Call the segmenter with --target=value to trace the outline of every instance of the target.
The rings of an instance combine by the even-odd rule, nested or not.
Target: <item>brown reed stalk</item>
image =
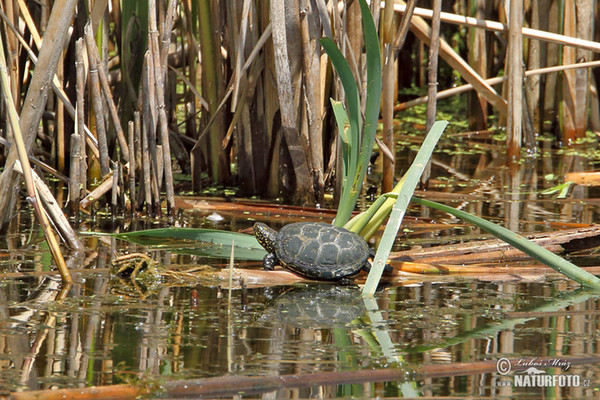
[[[82,184],[80,181],[80,159],[81,155],[80,153],[81,147],[80,143],[81,137],[78,133],[74,133],[71,135],[70,168],[69,197],[71,213],[78,221],[79,208],[79,204],[81,193],[81,189]]]
[[[38,64],[35,69],[29,85],[26,97],[21,110],[19,123],[21,131],[25,134],[23,138],[26,153],[30,150],[37,135],[37,128],[43,114],[48,94],[49,84],[55,74],[66,34],[74,14],[76,0],[56,0],[53,5],[52,10],[44,36],[45,40],[38,57]],[[10,219],[12,215],[12,209],[18,197],[16,193],[18,180],[18,175],[14,173],[13,167],[18,157],[18,150],[13,146],[9,152],[4,169],[0,177],[0,186],[5,191],[5,195],[0,197],[0,227],[4,226]]]
[[[129,175],[128,179],[129,183],[130,200],[132,205],[136,203],[136,194],[135,190],[136,186],[136,171],[137,163],[136,165],[135,146],[135,125],[133,121],[129,121],[128,126],[129,153],[129,167],[128,169]]]
[[[441,0],[433,0],[433,18],[432,18],[428,66],[428,100],[426,118],[426,125],[425,132],[429,132],[436,119],[437,109],[436,99],[438,80],[438,58],[440,43],[440,22]],[[431,159],[429,159],[420,179],[421,185],[424,189],[427,187],[431,171]]]
[[[95,42],[93,34],[91,29],[86,28],[91,25],[88,24],[84,30],[85,40],[90,67],[90,70],[94,69],[97,73],[101,91],[104,96],[106,106],[108,107],[109,114],[116,132],[118,141],[121,148],[121,155],[127,163],[129,160],[129,153],[127,140],[123,131],[117,109],[113,99],[105,69],[99,57],[98,49]]]
[[[519,159],[522,139],[523,93],[523,69],[522,65],[523,61],[522,41],[523,17],[523,0],[510,0],[509,37],[509,42],[505,69],[506,69],[508,77],[508,100],[509,108],[507,116],[507,163],[512,164]]]
[[[152,194],[151,201],[148,205],[154,214],[160,215],[161,211],[160,206],[160,192],[159,167],[157,155],[156,133],[157,119],[157,112],[152,58],[148,50],[145,55],[145,59],[143,81],[143,112],[145,116],[143,120],[144,125],[143,134],[143,138],[146,142],[145,147],[148,152],[148,156],[150,171],[150,189]]]
[[[103,177],[104,178],[102,182],[82,199],[80,203],[80,207],[85,210],[90,208],[91,204],[97,201],[112,189],[113,185],[113,172],[111,169],[108,174]]]
[[[31,203],[36,213],[54,259],[61,274],[63,281],[68,284],[72,284],[73,281],[67,268],[57,240],[51,229],[48,219],[39,201],[39,197],[35,186],[24,140],[21,133],[21,129],[19,125],[19,119],[11,93],[2,41],[0,39],[0,79],[8,112],[9,122],[13,133],[14,147],[18,153],[18,158],[20,162],[27,190],[29,203]]]
[[[33,170],[31,170],[32,179],[36,189],[36,194],[41,201],[52,225],[59,231],[61,236],[69,247],[75,250],[80,250],[84,248],[71,226],[62,209],[49,188],[38,174]],[[22,174],[23,170],[20,162],[15,165],[15,170]]]
[[[395,150],[394,127],[394,107],[396,90],[396,84],[395,80],[396,74],[396,65],[392,49],[390,43],[384,44],[384,50],[382,74],[383,87],[382,94],[382,105],[383,143],[393,155]],[[394,188],[395,166],[394,157],[391,158],[383,156],[382,194],[389,192]],[[384,18],[388,16],[388,9],[386,6]]]
[[[66,146],[65,129],[65,116],[63,104],[55,98],[51,98],[54,103],[55,114],[54,129],[54,137],[56,148],[56,168],[59,172],[63,173],[65,170]],[[63,90],[64,72],[64,53],[61,53],[61,58],[58,63],[57,72],[54,80],[58,83],[58,87],[61,92]],[[59,190],[58,195],[60,196],[63,192]]]
[[[99,146],[100,156],[99,161],[102,176],[106,176],[110,171],[109,160],[110,160],[106,129],[104,104],[101,91],[99,77],[99,66],[91,52],[94,48],[97,51],[95,44],[89,43],[94,41],[91,29],[91,25],[87,24],[84,29],[85,33],[85,37],[89,66],[90,86],[92,94],[92,103],[96,120],[96,132]]]
[[[300,134],[297,124],[297,114],[294,101],[286,29],[286,10],[283,3],[275,1],[270,3],[271,21],[273,28],[272,36],[274,48],[276,77],[279,100],[279,107],[281,115],[281,128],[290,156],[296,180],[295,200],[300,203],[309,203],[314,202],[314,189],[310,178],[309,165],[310,151],[304,137]]]
[[[117,213],[119,184],[119,168],[117,162],[111,160],[113,175],[112,181],[111,200],[111,215],[114,217]]]
[[[324,188],[323,131],[322,133],[323,108],[321,92],[320,65],[321,50],[316,39],[316,30],[319,19],[318,9],[312,7],[309,0],[300,0],[300,30],[302,46],[302,68],[304,83],[304,107],[306,111],[302,119],[306,121],[310,154],[309,158],[314,194],[314,200],[319,203],[323,201]]]
[[[6,34],[6,44],[9,57],[7,67],[9,70],[12,96],[16,104],[20,104],[21,99],[20,88],[20,67],[19,59],[16,55],[18,54],[19,48],[17,35],[14,36]],[[18,5],[13,1],[8,1],[3,3],[6,11],[6,14],[0,10],[4,16],[1,18],[5,19],[6,23],[14,28],[14,24],[19,22],[20,15],[19,17]]]
[[[410,22],[416,6],[417,0],[408,0],[406,3],[405,10],[402,17],[401,21],[394,40],[394,57],[397,58],[403,46],[410,27]]]
[[[150,171],[150,165],[148,157],[148,148],[147,141],[143,132],[140,111],[134,111],[134,122],[136,141],[137,145],[136,150],[138,153],[136,158],[139,162],[141,173],[140,191],[141,190],[145,191],[138,198],[138,203],[133,203],[134,207],[140,208],[141,203],[145,203],[147,208],[151,206],[151,194]]]
[[[159,34],[156,19],[156,0],[149,0],[149,45],[150,53],[153,59],[152,68],[149,72],[154,74],[156,101],[158,111],[160,140],[162,145],[163,166],[160,170],[164,172],[164,177],[167,201],[167,212],[170,214],[174,212],[175,208],[174,188],[171,161],[171,157],[167,116],[165,108],[164,71],[166,71],[166,66],[163,68],[161,64],[161,53],[159,45]],[[163,37],[163,41],[171,41]]]
[[[394,106],[396,101],[397,85],[396,86],[397,65],[392,45],[395,28],[393,2],[386,2],[385,6],[380,34],[383,43],[382,94],[381,108],[383,131],[383,144],[393,155],[395,151],[394,128]],[[394,186],[395,167],[394,156],[390,157],[384,156],[382,163],[382,193],[390,192]],[[405,30],[408,31],[408,25],[406,24]]]
[[[571,69],[590,68],[600,67],[600,61],[591,61],[566,65],[562,65],[531,70],[525,72],[525,77],[531,77],[536,75],[553,73]],[[438,100],[446,98],[472,90],[474,90],[473,85],[469,84],[465,84],[460,86],[438,92],[436,96]],[[426,95],[418,98],[397,104],[395,107],[395,111],[401,111],[415,106],[421,104],[427,103],[428,98]],[[486,83],[490,85],[495,85],[503,82],[507,80],[508,76],[504,75],[504,76],[495,77],[486,79]]]
[[[80,137],[79,159],[75,161],[79,163],[78,171],[79,175],[76,179],[78,192],[77,199],[81,198],[82,193],[85,193],[87,178],[86,138],[90,137],[85,133],[85,91],[86,81],[84,53],[84,41],[80,37],[76,42],[75,52],[76,62],[76,114],[75,118],[76,128],[76,132]],[[79,210],[79,204],[76,209]]]

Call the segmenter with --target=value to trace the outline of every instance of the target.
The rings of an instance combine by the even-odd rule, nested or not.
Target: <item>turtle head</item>
[[[267,252],[271,253],[275,253],[277,247],[278,237],[278,232],[272,229],[264,223],[256,222],[253,229],[255,236],[258,242]]]

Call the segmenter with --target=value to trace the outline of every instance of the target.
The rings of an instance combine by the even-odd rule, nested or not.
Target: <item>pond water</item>
[[[240,397],[300,398],[354,397],[544,397],[581,398],[595,395],[600,387],[600,295],[581,290],[577,285],[563,278],[513,279],[487,277],[425,276],[410,283],[398,282],[381,288],[372,300],[362,300],[357,287],[318,283],[227,289],[225,285],[173,285],[161,280],[155,286],[111,275],[108,268],[114,258],[127,252],[143,252],[166,266],[222,265],[221,262],[159,249],[150,249],[107,237],[85,237],[86,253],[67,257],[77,283],[65,294],[56,275],[48,272],[52,267],[51,257],[37,228],[28,226],[29,210],[19,213],[20,229],[3,237],[1,258],[4,279],[0,281],[0,388],[5,392],[110,385],[130,382],[149,387],[188,378],[295,376],[301,384],[273,388],[258,380],[252,392]],[[561,174],[574,165],[593,169],[594,156],[579,156],[575,163],[570,155],[524,163],[515,173],[495,162],[496,147],[479,152],[466,151],[466,138],[440,148],[429,193],[441,197],[444,191],[452,205],[486,216],[518,232],[535,232],[584,225],[596,220],[595,190],[579,185],[563,201],[540,195],[538,192],[557,183]],[[431,212],[426,219],[419,219],[403,234],[396,249],[488,237],[474,227],[453,225],[449,230],[441,224],[459,222],[446,214]],[[227,216],[221,223],[206,218],[212,211],[186,212],[186,217],[176,223],[187,226],[237,230],[250,227],[253,221]],[[435,231],[418,229],[418,221],[434,221],[442,226]],[[113,231],[112,225],[83,226],[82,230]],[[233,391],[222,395],[231,398],[235,394],[236,379],[227,381]],[[419,207],[411,210],[412,217],[421,217],[424,213]],[[119,224],[119,229],[135,230],[143,227]],[[465,153],[457,156],[461,142]],[[586,259],[595,259],[593,249]]]

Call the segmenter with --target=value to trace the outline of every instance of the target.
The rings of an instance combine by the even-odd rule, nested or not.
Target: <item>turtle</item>
[[[325,223],[313,222],[301,222],[286,225],[278,232],[263,223],[254,223],[254,233],[259,243],[269,253],[263,258],[263,263],[266,270],[272,270],[276,264],[308,278],[324,280],[339,280],[356,275],[363,269],[369,270],[371,265],[368,259],[374,256],[374,252],[369,248],[367,243],[361,236],[346,229]]]

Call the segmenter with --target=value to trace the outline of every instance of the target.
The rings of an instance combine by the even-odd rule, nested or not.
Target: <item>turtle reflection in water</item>
[[[263,261],[265,269],[272,270],[276,264],[308,278],[326,280],[338,280],[356,275],[363,269],[369,270],[371,265],[368,259],[373,256],[373,252],[363,238],[359,235],[343,228],[324,223],[308,222],[287,224],[278,232],[270,228],[265,224],[257,222],[254,226],[254,232],[257,240],[268,252]]]
[[[263,322],[283,322],[297,327],[323,328],[347,325],[364,314],[366,310],[364,303],[360,295],[360,289],[356,286],[348,286],[324,284],[307,284],[296,286],[282,293],[266,306],[259,319]]]

